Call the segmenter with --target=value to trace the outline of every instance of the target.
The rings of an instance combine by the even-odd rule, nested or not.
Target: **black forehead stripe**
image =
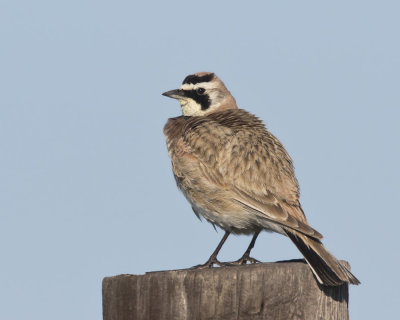
[[[185,96],[194,100],[199,104],[201,105],[201,109],[203,110],[207,110],[210,107],[211,103],[211,102],[208,95],[207,94],[199,95],[196,92],[196,90],[183,90]]]
[[[183,81],[182,84],[195,84],[205,82],[207,82],[212,81],[215,75],[214,73],[210,73],[203,76],[191,75],[187,76]]]

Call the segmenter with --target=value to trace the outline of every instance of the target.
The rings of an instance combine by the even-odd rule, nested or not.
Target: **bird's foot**
[[[248,261],[250,263],[248,264],[253,264],[260,263],[260,261],[256,259],[249,256],[250,255],[245,255],[239,259],[235,261],[222,263],[225,266],[233,266],[246,265]]]
[[[215,265],[213,264],[220,266],[224,266],[224,263],[220,262],[216,257],[210,257],[206,263],[197,265],[190,268],[191,269],[204,269],[211,268]]]

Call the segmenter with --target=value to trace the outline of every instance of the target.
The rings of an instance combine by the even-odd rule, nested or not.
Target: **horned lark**
[[[292,160],[278,139],[269,132],[258,118],[245,110],[239,109],[234,98],[227,89],[224,84],[214,73],[200,72],[186,77],[179,89],[166,92],[162,95],[179,100],[183,115],[178,117],[169,119],[164,128],[169,156],[172,162],[172,169],[178,186],[190,203],[197,217],[202,216],[209,222],[225,230],[223,238],[207,262],[197,267],[211,267],[215,264],[226,265],[217,260],[217,254],[230,233],[239,234],[254,234],[249,247],[240,259],[230,264],[244,264],[257,261],[249,256],[257,237],[262,230],[273,231],[289,237],[303,255],[319,282],[324,285],[335,286],[346,282],[359,285],[360,281],[321,244],[322,235],[309,225],[299,202],[299,185],[293,170]]]

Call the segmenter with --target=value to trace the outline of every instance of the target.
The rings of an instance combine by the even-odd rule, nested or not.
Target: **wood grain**
[[[315,319],[344,320],[348,319],[348,284],[337,287],[325,287],[318,284],[307,264],[302,261],[290,261],[233,267],[216,268],[201,270],[182,270],[153,272],[142,275],[121,275],[103,278],[103,320],[158,319],[174,319],[178,320],[195,319],[247,319],[251,320],[266,319],[282,320],[293,319]]]

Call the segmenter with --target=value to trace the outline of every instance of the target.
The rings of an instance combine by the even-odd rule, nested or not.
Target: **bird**
[[[215,226],[220,228],[226,232],[207,262],[194,268],[209,268],[215,266],[241,265],[260,262],[249,255],[261,231],[277,232],[289,238],[302,254],[319,283],[326,286],[338,286],[344,283],[359,284],[360,282],[343,263],[336,259],[321,243],[322,235],[309,225],[300,203],[299,184],[294,172],[293,161],[280,141],[268,130],[259,118],[247,111],[238,107],[235,99],[222,81],[212,72],[198,72],[185,77],[179,88],[162,93],[163,96],[178,99],[183,115],[169,119],[163,128],[173,173],[177,185],[189,202],[198,219],[202,217]],[[250,245],[240,259],[227,263],[221,262],[217,259],[217,255],[230,234],[245,235],[253,235]]]

